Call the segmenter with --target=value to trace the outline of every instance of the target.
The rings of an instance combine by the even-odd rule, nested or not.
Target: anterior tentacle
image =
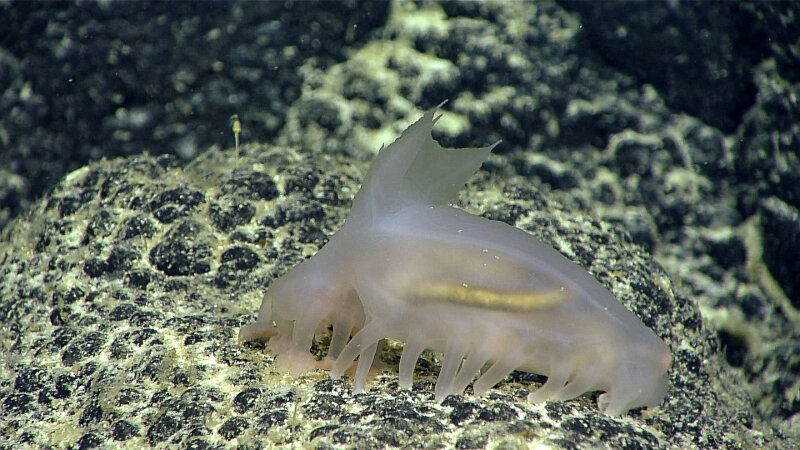
[[[333,327],[333,331],[328,353],[328,357],[333,359],[337,358],[346,344],[352,330],[355,320],[353,317],[347,316],[342,317],[338,317],[334,320]]]
[[[405,344],[401,357],[399,365],[399,387],[403,389],[410,389],[413,382],[413,372],[417,361],[422,352],[425,348],[425,344],[421,340],[411,336]]]
[[[519,355],[513,352],[511,352],[504,355],[498,360],[484,373],[474,382],[473,389],[475,395],[481,395],[498,383],[507,375],[512,371],[519,366],[521,360]]]
[[[605,413],[612,416],[618,416],[630,408],[631,403],[635,401],[636,393],[629,391],[622,391],[612,389],[598,397],[598,407]]]
[[[612,396],[607,392],[598,396],[597,403],[599,409],[603,412],[608,414],[610,408]]]
[[[470,351],[466,359],[462,364],[461,368],[452,385],[451,390],[452,393],[463,393],[467,386],[472,380],[483,366],[487,363],[490,357],[488,353],[479,348],[477,348]]]
[[[378,342],[374,342],[366,347],[360,354],[359,356],[357,368],[354,380],[354,393],[358,394],[364,392],[367,377],[378,347]]]
[[[292,343],[297,349],[306,350],[310,350],[314,336],[316,330],[323,318],[316,314],[309,314],[295,320],[294,327],[292,333]]]
[[[564,388],[570,374],[569,368],[565,365],[552,370],[544,384],[534,392],[529,393],[527,398],[529,402],[536,404],[549,400],[554,399],[557,393]]]
[[[444,361],[438,377],[434,392],[436,401],[441,401],[452,392],[452,385],[458,370],[467,352],[467,346],[460,341],[453,342],[448,343],[444,357]]]
[[[291,348],[292,344],[292,337],[294,325],[294,321],[280,319],[276,319],[275,321],[279,331],[276,337],[270,339],[268,347],[273,353],[274,356],[284,352]]]
[[[363,349],[378,342],[382,338],[381,331],[381,327],[373,323],[369,323],[354,336],[345,347],[337,358],[331,371],[331,377],[335,379],[339,378]]]
[[[567,385],[562,389],[556,392],[553,396],[553,400],[568,400],[576,397],[586,392],[592,388],[593,380],[594,382],[593,372],[587,368],[585,371],[581,371],[576,377],[569,381]]]

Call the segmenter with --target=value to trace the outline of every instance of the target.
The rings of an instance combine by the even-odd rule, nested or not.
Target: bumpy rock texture
[[[463,196],[463,205],[527,229],[594,272],[629,307],[673,346],[676,360],[671,379],[674,386],[663,411],[618,420],[598,414],[592,398],[534,407],[524,401],[526,392],[543,380],[518,372],[486,398],[455,396],[438,406],[431,397],[439,362],[432,354],[425,357],[413,392],[398,392],[396,372],[380,374],[368,394],[353,396],[349,385],[315,372],[296,381],[275,372],[262,345],[241,345],[234,339],[239,326],[253,319],[261,294],[275,276],[316,251],[341,224],[366,165],[347,157],[326,157],[289,148],[248,145],[239,152],[209,150],[185,168],[169,157],[140,157],[96,163],[69,175],[31,213],[8,230],[2,264],[4,333],[4,353],[15,355],[4,364],[3,432],[10,441],[46,444],[110,440],[138,444],[170,443],[195,446],[231,443],[258,445],[304,442],[354,445],[360,448],[408,445],[483,446],[491,442],[539,441],[559,445],[592,445],[598,438],[612,446],[636,443],[645,447],[734,440],[747,435],[751,420],[743,393],[719,389],[719,360],[714,357],[715,344],[692,302],[673,288],[666,273],[632,241],[622,226],[608,224],[555,204],[507,167],[481,173]],[[391,344],[384,353],[385,360],[397,364],[400,350]]]
[[[187,9],[173,28],[164,10],[126,19],[125,10],[60,7],[54,23],[17,5],[0,6],[46,40],[21,41],[0,53],[0,77],[6,77],[1,137],[11,150],[0,174],[1,220],[21,210],[27,211],[4,228],[0,245],[0,447],[60,445],[72,447],[169,445],[190,448],[260,448],[275,445],[338,447],[513,448],[536,442],[560,448],[770,447],[783,448],[800,435],[800,333],[797,269],[800,240],[798,225],[798,78],[791,62],[798,44],[777,25],[758,30],[775,34],[757,62],[729,27],[708,28],[702,5],[678,10],[674,1],[665,3],[668,27],[652,33],[643,14],[630,14],[625,45],[653,46],[671,37],[682,13],[727,46],[706,67],[738,67],[726,83],[674,81],[683,71],[632,70],[623,49],[602,58],[620,28],[598,30],[614,4],[570,5],[572,13],[555,4],[419,3],[371,4],[354,20],[346,10],[298,14],[292,7],[221,6],[214,16]],[[612,419],[597,412],[593,396],[536,406],[525,403],[525,394],[543,379],[516,371],[486,397],[452,396],[439,405],[432,400],[439,355],[426,353],[417,367],[413,391],[398,391],[396,371],[378,374],[366,394],[353,396],[350,385],[314,371],[296,380],[275,372],[264,345],[236,343],[237,328],[252,319],[271,280],[316,251],[342,223],[372,155],[427,108],[450,98],[435,136],[447,146],[485,145],[501,137],[504,141],[458,199],[465,209],[524,228],[589,270],[672,347],[675,357],[670,392],[662,408]],[[54,42],[59,71],[89,70],[100,59],[120,69],[117,84],[103,85],[104,73],[96,72],[97,106],[77,94],[51,95],[33,75],[41,54],[30,47]],[[68,174],[38,202],[24,208],[26,195],[35,192],[32,151],[50,151],[47,158],[58,161],[60,144],[67,158],[42,169],[57,171],[80,148],[121,156],[156,147],[152,155],[97,161]],[[70,57],[85,44],[91,51],[90,31],[112,33],[111,19],[150,24],[126,33],[171,29],[172,35],[151,35],[143,47],[124,35],[86,58]],[[202,35],[203,51],[192,53],[196,40],[186,39],[174,64],[132,51],[159,48],[159,38]],[[792,28],[797,12],[733,7],[729,25],[746,16]],[[227,117],[235,111],[244,119],[247,144],[235,153]],[[686,98],[721,88],[720,102],[686,106]],[[383,351],[383,360],[396,365],[400,348],[391,341]],[[131,81],[148,73],[140,99]],[[755,92],[745,104],[731,92]],[[169,65],[171,88],[160,87]],[[326,340],[312,350],[324,354]]]

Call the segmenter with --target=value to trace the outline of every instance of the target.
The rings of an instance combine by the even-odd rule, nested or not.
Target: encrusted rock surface
[[[275,372],[263,345],[239,344],[235,338],[239,326],[253,319],[263,293],[273,278],[316,251],[341,224],[366,165],[348,156],[325,156],[284,147],[247,145],[238,152],[211,150],[184,167],[171,158],[143,156],[95,163],[71,174],[3,236],[2,276],[3,353],[11,356],[4,362],[2,434],[6,442],[43,445],[110,441],[134,445],[178,444],[195,448],[228,444],[259,446],[305,443],[320,446],[343,444],[364,448],[391,446],[436,447],[481,447],[489,444],[538,442],[567,447],[594,445],[656,447],[702,443],[758,442],[745,394],[721,387],[733,381],[722,372],[712,333],[703,328],[698,311],[688,298],[674,289],[666,272],[633,241],[623,228],[559,206],[505,166],[481,172],[461,197],[465,208],[524,227],[592,271],[673,348],[672,389],[663,408],[614,419],[598,412],[592,396],[534,407],[525,401],[525,394],[543,379],[518,372],[485,397],[452,396],[440,405],[432,400],[432,388],[440,361],[427,353],[416,373],[417,381],[412,392],[398,391],[396,370],[379,374],[366,394],[354,396],[348,383],[330,380],[325,372],[310,373],[296,380]],[[395,342],[384,350],[384,359],[396,366],[400,356]]]

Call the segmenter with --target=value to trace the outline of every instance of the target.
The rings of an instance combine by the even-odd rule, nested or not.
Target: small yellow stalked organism
[[[230,118],[233,133],[234,134],[236,157],[237,166],[238,166],[239,144],[239,136],[242,130],[241,122],[240,122],[238,114],[233,114]]]

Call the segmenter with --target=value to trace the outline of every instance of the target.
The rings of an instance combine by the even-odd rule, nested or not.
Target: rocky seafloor
[[[0,245],[0,448],[40,447],[323,448],[600,448],[788,448],[800,435],[800,289],[796,276],[800,262],[800,186],[797,43],[774,30],[794,26],[789,13],[760,6],[651,4],[398,2],[361,4],[342,11],[319,4],[214,4],[215,18],[190,9],[179,20],[157,8],[124,18],[124,6],[58,4],[58,14],[40,15],[16,3],[0,7],[43,40],[33,42],[65,58],[52,64],[86,88],[88,78],[97,91],[58,91],[46,96],[44,56],[6,38],[0,58],[4,76],[2,198],[4,225]],[[596,394],[534,406],[524,400],[545,378],[517,371],[484,396],[451,396],[439,404],[432,397],[441,356],[427,351],[417,365],[413,390],[398,390],[396,367],[401,346],[390,341],[381,352],[390,369],[375,376],[365,394],[353,395],[349,380],[333,381],[321,370],[295,378],[277,372],[264,345],[238,343],[238,327],[252,321],[270,281],[318,250],[341,225],[373,155],[428,108],[449,99],[434,135],[445,146],[472,146],[504,141],[462,192],[458,204],[469,211],[523,228],[588,270],[671,346],[674,357],[669,392],[662,406],[611,418],[596,410]],[[735,31],[746,18],[773,43],[747,46]],[[85,161],[34,200],[35,178],[74,167],[75,161]],[[241,149],[233,150],[228,108],[239,114],[244,125]],[[122,22],[151,24],[129,29],[116,40],[85,37],[114,35]],[[99,60],[119,70],[114,78],[86,67]],[[176,43],[185,44],[171,53],[138,51]],[[311,350],[321,357],[328,343],[324,337]],[[709,25],[710,16],[728,18]]]

